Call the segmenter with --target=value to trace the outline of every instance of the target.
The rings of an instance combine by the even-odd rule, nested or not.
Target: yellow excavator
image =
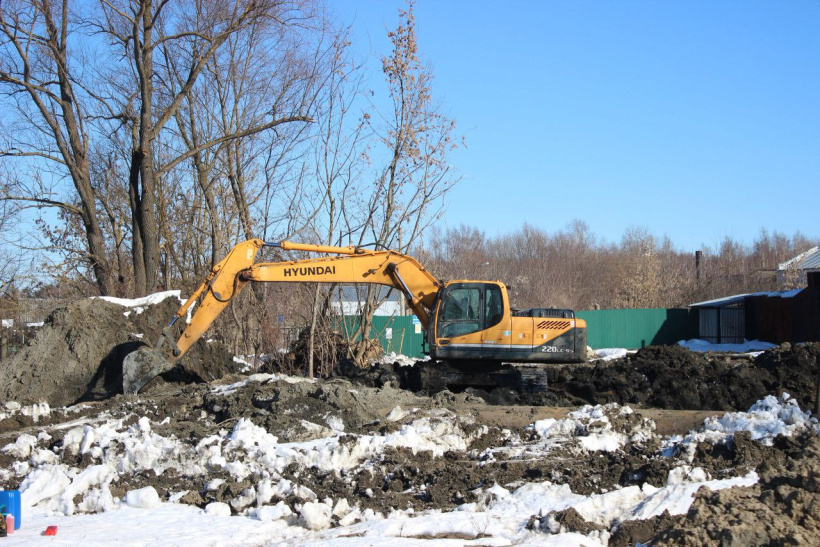
[[[259,239],[252,239],[236,245],[226,257],[215,266],[186,302],[180,307],[154,347],[141,349],[128,355],[123,363],[123,387],[125,393],[136,393],[156,376],[171,369],[175,364],[205,332],[248,282],[379,284],[394,288],[403,294],[409,307],[425,329],[430,358],[448,365],[440,380],[442,386],[476,384],[489,387],[502,384],[500,369],[514,370],[501,363],[531,363],[582,362],[586,356],[586,323],[570,310],[546,308],[511,310],[507,287],[500,281],[458,280],[441,282],[411,257],[391,250],[373,250],[356,247],[339,247],[289,242],[269,243]],[[306,251],[329,255],[317,258],[276,262],[256,262],[257,255],[264,246],[289,251]],[[546,376],[536,367],[517,367],[517,383],[532,391],[546,390]],[[185,316],[198,299],[199,303],[180,336],[174,337],[173,326]],[[162,346],[166,341],[171,349],[163,355]]]

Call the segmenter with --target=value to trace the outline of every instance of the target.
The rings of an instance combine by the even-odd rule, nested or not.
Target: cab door
[[[503,360],[508,357],[511,340],[511,316],[505,312],[510,306],[505,306],[503,293],[497,284],[485,284],[482,290],[482,312],[485,328],[481,333],[482,358]]]
[[[448,286],[445,290],[437,310],[435,334],[435,357],[447,359],[467,359],[480,357],[482,344],[480,332],[483,328],[482,301],[482,284],[468,283],[455,283]]]

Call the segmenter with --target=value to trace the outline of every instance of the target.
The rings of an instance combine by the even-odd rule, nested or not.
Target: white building
[[[812,272],[820,272],[820,247],[816,246],[808,250],[785,262],[778,265],[776,273],[776,277],[778,284],[791,283],[789,284],[805,285],[807,281],[807,273]]]
[[[331,307],[334,313],[347,316],[360,314],[367,292],[367,288],[362,286],[342,286],[335,292],[333,300],[331,302]],[[402,294],[398,291],[385,286],[376,286],[377,295],[382,301],[375,313],[376,316],[398,316],[405,315],[406,308]]]

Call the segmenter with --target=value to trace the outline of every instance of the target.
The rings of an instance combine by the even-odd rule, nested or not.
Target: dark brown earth
[[[356,435],[393,432],[419,415],[445,409],[474,408],[479,403],[473,395],[444,393],[431,398],[389,388],[355,387],[343,379],[328,381],[289,383],[285,381],[252,382],[223,395],[208,384],[162,384],[139,396],[118,395],[107,400],[81,405],[67,415],[58,410],[32,424],[0,422],[0,446],[14,441],[20,433],[49,432],[48,446],[68,465],[82,468],[99,462],[90,457],[73,454],[61,448],[67,428],[54,427],[63,421],[84,418],[124,419],[126,428],[141,416],[148,416],[157,435],[176,437],[192,447],[220,430],[230,430],[240,418],[249,418],[282,441],[308,440],[325,434],[304,428],[303,420],[321,425],[329,414],[341,417],[350,443]],[[681,463],[660,455],[657,438],[628,444],[618,452],[588,452],[581,459],[571,445],[552,450],[547,457],[519,460],[486,458],[488,448],[505,447],[515,438],[527,443],[535,434],[522,426],[504,428],[475,421],[471,412],[450,416],[473,440],[465,450],[445,453],[442,457],[405,448],[387,450],[382,457],[365,468],[340,473],[290,466],[282,477],[309,486],[319,498],[346,499],[351,503],[386,514],[393,508],[450,510],[464,503],[483,501],[484,491],[492,485],[519,485],[537,480],[569,485],[574,493],[589,495],[631,485],[665,486],[669,470]],[[713,478],[734,477],[755,469],[761,476],[760,486],[711,492],[702,489],[688,515],[627,522],[614,530],[610,545],[661,544],[726,545],[815,544],[820,538],[818,523],[820,460],[820,442],[814,434],[792,439],[779,437],[771,448],[752,440],[748,432],[740,432],[726,445],[699,444],[691,465],[704,468]],[[111,485],[112,495],[122,496],[126,491],[153,485],[163,499],[176,492],[189,490],[180,502],[203,507],[212,501],[234,502],[234,510],[241,510],[235,499],[263,478],[255,475],[240,481],[223,471],[192,477],[170,469],[158,476],[151,471],[121,476]],[[601,529],[571,510],[547,515],[533,515],[529,528],[539,532],[573,531],[585,533]],[[607,413],[616,431],[629,432],[645,423],[641,414]],[[384,407],[417,408],[419,413],[394,421],[385,418]],[[271,505],[283,500],[295,512],[304,500],[289,496],[270,500]],[[9,469],[15,458],[0,451],[0,467]],[[207,490],[205,482],[217,478],[225,479],[216,489]],[[20,486],[10,479],[0,487],[13,488]]]
[[[0,375],[4,380],[0,389],[0,401],[15,401],[24,404],[47,402],[53,407],[69,405],[82,401],[104,399],[122,391],[122,362],[125,355],[148,343],[153,344],[180,304],[175,298],[168,298],[159,304],[145,307],[143,313],[99,299],[86,299],[77,301],[58,308],[49,315],[31,343],[9,359],[0,362]],[[198,343],[164,378],[170,381],[208,381],[219,378],[236,367],[227,351],[219,343]]]
[[[766,395],[787,392],[796,399],[802,408],[812,408],[815,400],[815,388],[818,375],[817,358],[820,353],[820,342],[796,346],[785,345],[765,352],[755,358],[725,354],[703,354],[690,351],[680,346],[651,346],[640,350],[626,358],[610,362],[598,362],[590,366],[569,366],[550,369],[550,388],[552,392],[570,399],[573,403],[582,402],[593,404],[612,402],[648,407],[671,409],[745,410]]]
[[[518,394],[507,388],[499,388],[491,392],[476,390],[469,391],[492,405],[563,406],[573,407],[585,404],[604,404],[612,402],[640,407],[673,410],[746,410],[754,403],[767,395],[787,392],[804,408],[813,408],[818,374],[817,358],[820,353],[820,342],[792,346],[788,344],[765,352],[755,358],[747,355],[692,352],[681,346],[650,346],[621,359],[580,364],[546,365],[549,387],[546,393]],[[342,369],[341,374],[358,384],[379,387],[386,384],[408,386],[411,368],[397,364],[377,365],[366,371]],[[426,363],[418,363],[413,367],[424,367]]]
[[[486,451],[532,435],[524,426],[556,410],[545,407],[617,402],[643,409],[683,431],[694,423],[692,411],[744,410],[766,395],[789,392],[803,408],[813,408],[819,344],[779,347],[755,357],[694,353],[677,346],[648,347],[621,360],[549,367],[549,392],[522,396],[510,391],[418,394],[400,388],[404,372],[396,365],[380,365],[342,378],[296,383],[277,381],[254,382],[225,394],[200,381],[223,377],[222,384],[241,381],[229,354],[217,344],[199,343],[182,366],[147,386],[139,396],[121,395],[121,357],[144,342],[155,339],[178,305],[173,299],[125,317],[126,308],[98,300],[86,300],[55,310],[29,347],[0,365],[5,382],[0,392],[0,402],[32,403],[46,401],[54,408],[86,400],[69,414],[58,409],[36,421],[18,413],[0,421],[0,445],[11,443],[22,433],[49,432],[49,446],[70,466],[85,467],[95,462],[60,449],[67,430],[55,426],[70,419],[104,416],[134,422],[140,415],[149,417],[157,434],[176,437],[193,447],[206,436],[232,428],[240,418],[248,418],[284,442],[317,438],[330,432],[306,428],[303,421],[324,425],[327,415],[337,416],[348,435],[396,431],[413,416],[389,421],[385,416],[393,408],[445,411],[473,439],[468,449],[433,458],[432,453],[393,448],[366,470],[355,470],[343,476],[313,468],[288,468],[284,477],[309,486],[319,498],[346,499],[385,514],[392,508],[449,510],[465,502],[481,502],[482,489],[491,486],[549,480],[580,494],[599,493],[623,486],[649,484],[662,487],[674,462],[659,455],[657,441],[632,442],[616,453],[592,452],[579,459],[570,447],[553,450],[548,458],[533,460],[486,460]],[[692,465],[704,468],[713,478],[734,477],[755,469],[762,477],[758,486],[710,492],[702,489],[688,514],[625,523],[614,530],[610,545],[660,544],[793,545],[820,544],[820,442],[813,434],[795,439],[778,438],[771,448],[750,439],[749,433],[737,433],[731,443],[698,446]],[[239,482],[226,473],[207,476],[226,480],[214,490],[205,489],[202,477],[183,476],[170,469],[158,477],[152,471],[121,477],[111,486],[114,496],[150,484],[164,497],[188,489],[181,501],[202,507],[213,501],[230,502],[261,478],[253,476]],[[572,510],[559,514],[533,515],[530,528],[547,533],[556,529],[588,533],[597,529]],[[612,418],[626,432],[643,419],[640,413]],[[15,458],[0,451],[0,468],[9,469]],[[295,510],[301,500],[288,498],[282,500]],[[19,486],[13,478],[0,485],[6,489]]]
[[[639,542],[654,545],[686,545],[690,546],[713,545],[738,546],[761,545],[820,545],[820,439],[813,433],[793,439],[778,438],[773,448],[764,450],[767,454],[756,467],[761,476],[760,483],[751,487],[740,487],[713,492],[707,488],[701,488],[687,515],[676,516],[664,515],[651,519],[626,523],[613,535],[610,545],[634,545]]]

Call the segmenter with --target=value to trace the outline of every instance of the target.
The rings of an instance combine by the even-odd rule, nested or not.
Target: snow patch
[[[206,514],[214,516],[231,516],[231,510],[229,505],[223,502],[211,502],[205,506],[204,511]]]
[[[394,352],[391,352],[382,356],[371,364],[377,364],[388,365],[397,364],[402,367],[407,366],[412,366],[417,362],[423,362],[431,360],[428,354],[423,357],[419,358],[409,357],[402,354],[398,354]]]
[[[756,340],[733,344],[726,343],[724,344],[715,344],[699,339],[693,339],[687,341],[681,340],[677,344],[694,352],[707,352],[711,351],[718,352],[751,353],[759,353],[778,346],[768,342]]]
[[[106,296],[97,297],[93,297],[115,304],[132,309],[139,315],[143,312],[145,307],[158,304],[168,298],[176,298],[181,304],[185,302],[180,296],[181,290],[170,290],[156,293],[144,297],[133,299],[129,299]]]
[[[277,381],[283,381],[292,384],[304,382],[316,383],[315,379],[300,377],[289,376],[281,374],[256,373],[243,380],[232,384],[217,386],[211,389],[211,393],[222,395],[228,395],[242,388],[246,387],[252,383],[263,383]]]
[[[684,436],[677,435],[665,440],[661,445],[663,454],[669,457],[679,456],[691,462],[694,456],[697,443],[706,442],[713,444],[726,443],[737,431],[747,431],[751,433],[751,438],[767,446],[771,446],[776,435],[784,435],[788,437],[808,429],[820,435],[820,425],[809,411],[802,411],[795,400],[788,393],[784,393],[778,398],[770,395],[752,405],[748,412],[729,412],[720,417],[708,417],[698,431],[692,431]]]
[[[304,504],[300,510],[300,515],[305,527],[311,530],[323,530],[329,528],[331,524],[331,518],[332,510],[331,506],[322,502],[309,502]]]
[[[620,416],[631,415],[634,411],[629,407],[612,403],[605,405],[588,405],[569,413],[565,419],[547,419],[534,422],[528,428],[545,441],[540,446],[545,449],[564,444],[574,438],[583,450],[612,452],[622,449],[628,442],[642,442],[654,437],[655,422],[645,419],[622,431],[613,426],[612,419],[619,420]]]
[[[626,356],[630,352],[623,348],[604,348],[595,350],[594,349],[595,357],[590,360],[599,360],[608,361],[622,358]]]
[[[157,492],[151,485],[143,488],[135,490],[131,490],[127,492],[124,501],[128,506],[138,508],[153,508],[161,506],[161,501]]]

